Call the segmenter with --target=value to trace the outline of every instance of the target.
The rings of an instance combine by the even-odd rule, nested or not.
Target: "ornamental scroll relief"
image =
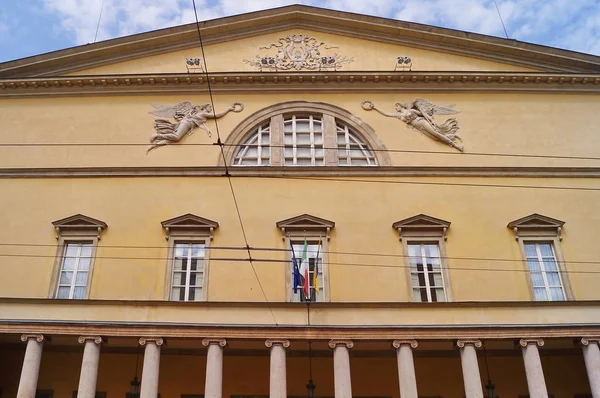
[[[155,119],[154,126],[156,133],[150,137],[151,144],[147,149],[147,153],[156,148],[165,145],[180,141],[186,134],[191,135],[196,127],[206,130],[210,138],[211,136],[211,131],[205,124],[208,119],[217,119],[226,115],[229,111],[240,112],[244,109],[243,104],[236,102],[219,114],[214,112],[211,104],[205,104],[198,106],[194,106],[190,101],[183,101],[173,106],[153,105],[157,110],[148,113],[158,116],[174,118],[177,123],[172,123],[171,121],[163,119]]]
[[[276,48],[276,52],[272,51],[263,55],[257,55],[255,60],[250,60],[244,59],[243,62],[259,68],[260,71],[265,70],[282,71],[294,69],[298,71],[303,69],[314,70],[327,70],[331,69],[336,70],[342,67],[342,65],[354,61],[352,57],[342,56],[336,53],[331,53],[329,50],[339,47],[333,46],[329,46],[322,42],[318,42],[316,38],[302,34],[297,35],[290,35],[279,38],[278,42],[265,47],[260,47],[259,50],[269,50]]]
[[[410,103],[405,104],[401,103],[396,103],[396,113],[389,113],[377,108],[371,101],[366,100],[361,103],[362,108],[368,111],[375,110],[384,116],[397,118],[402,121],[408,126],[413,128],[433,139],[441,142],[463,152],[465,147],[462,144],[462,139],[458,134],[459,127],[458,122],[455,118],[449,118],[441,124],[437,124],[434,120],[434,115],[447,115],[456,114],[461,111],[453,109],[454,105],[436,105],[424,99],[416,99]]]

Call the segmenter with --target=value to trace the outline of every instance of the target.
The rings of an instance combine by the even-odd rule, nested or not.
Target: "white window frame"
[[[242,143],[236,149],[233,160],[232,165],[237,166],[269,166],[271,163],[271,143],[272,139],[271,134],[271,123],[266,123],[261,125],[256,129],[255,133],[251,135]],[[252,148],[256,148],[257,152],[256,158],[247,156],[248,151]],[[242,164],[244,161],[256,159],[256,164],[250,165],[246,165]],[[269,139],[266,147],[264,147],[263,140],[263,135],[268,135]],[[263,151],[267,151],[268,155],[266,162],[263,163]]]
[[[354,132],[350,130],[349,126],[345,124],[336,123],[336,142],[338,149],[338,161],[343,158],[347,161],[345,164],[339,163],[339,166],[345,167],[350,166],[358,166],[352,163],[354,159],[366,159],[367,163],[366,165],[357,165],[360,166],[377,166],[377,161],[372,149],[370,149],[366,143]],[[363,158],[357,158],[352,156],[352,150],[358,150],[363,154]],[[344,142],[340,144],[338,138],[343,131],[344,137]],[[343,152],[345,155],[341,157],[340,152]]]
[[[88,297],[90,278],[90,271],[93,258],[94,242],[87,240],[80,241],[78,240],[69,240],[64,243],[63,253],[56,287],[55,298],[60,299],[84,299]],[[83,257],[82,254],[83,245],[90,245],[90,265],[87,270],[80,272],[86,272],[87,276],[84,287],[85,287],[83,298],[77,298],[73,297],[76,287],[83,287],[76,284],[78,274],[80,273],[79,266]],[[74,257],[75,259],[72,271],[63,271],[68,249],[72,245],[77,245],[77,251]],[[60,282],[63,272],[72,272],[72,277],[70,285],[62,285]],[[58,296],[60,288],[69,286],[69,296],[60,298]]]
[[[315,231],[299,232],[291,231],[285,234],[284,242],[286,251],[286,282],[285,286],[286,292],[286,301],[294,303],[305,303],[300,300],[300,292],[293,294],[293,266],[291,248],[291,243],[302,246],[306,237],[307,243],[317,245],[320,238],[321,240],[321,248],[319,256],[322,260],[319,264],[322,276],[322,286],[319,287],[322,290],[321,299],[315,302],[330,302],[329,287],[329,278],[328,255],[329,246],[326,231],[321,234]],[[295,255],[299,265],[302,254],[301,250],[299,253],[295,251]]]
[[[210,235],[182,235],[170,233],[168,240],[168,253],[165,282],[164,295],[165,300],[175,302],[198,302],[207,301],[208,297],[208,286],[210,263],[210,245],[211,239]],[[183,243],[199,243],[204,244],[204,266],[201,290],[201,296],[199,299],[191,301],[187,300],[176,300],[172,299],[173,278],[175,262],[176,244],[180,244]],[[186,272],[186,284],[185,288],[189,289],[188,282],[190,272]],[[189,291],[186,289],[186,299],[189,295]]]
[[[419,302],[444,302],[448,301],[446,284],[445,267],[445,254],[442,253],[443,245],[443,239],[412,238],[407,238],[404,244],[405,252],[408,257],[410,285],[411,285],[411,289],[410,293],[412,301]],[[439,273],[441,274],[444,300],[440,300],[432,301],[432,295],[431,291],[440,287],[431,287],[429,281],[429,271],[426,266],[426,255],[423,246],[428,244],[437,246],[439,255],[440,269]],[[424,266],[423,269],[423,273],[425,277],[425,286],[414,286],[412,283],[413,266],[410,262],[411,257],[409,250],[409,245],[418,245],[420,250],[420,256]],[[418,290],[420,296],[420,291],[422,288],[426,288],[427,297],[427,301],[420,300],[418,301],[414,299],[414,291]],[[438,273],[433,271],[432,271],[432,273]]]
[[[58,299],[58,290],[60,286],[60,280],[67,248],[69,244],[87,243],[91,244],[91,254],[90,263],[86,285],[85,293],[83,299],[89,299],[91,290],[91,286],[93,279],[94,266],[96,258],[96,252],[98,244],[98,237],[83,233],[78,233],[76,234],[60,235],[58,239],[59,239],[51,282],[48,298]],[[63,299],[73,299],[74,284],[76,273],[73,271],[73,282],[70,291],[69,298],[60,298]],[[79,262],[78,258],[77,265],[73,268],[75,269]]]
[[[452,298],[447,257],[445,245],[445,238],[442,236],[432,236],[426,233],[421,234],[417,231],[410,231],[410,233],[402,232],[401,239],[404,255],[404,264],[406,268],[407,284],[409,297],[411,302],[424,302],[420,300],[418,301],[413,299],[413,290],[421,287],[412,285],[412,276],[408,244],[437,244],[440,255],[442,276],[444,287],[445,299],[446,303],[452,300]],[[437,302],[442,302],[438,300]]]
[[[535,245],[536,255],[535,260],[537,260],[540,266],[540,272],[542,276],[544,287],[546,294],[547,300],[536,300],[534,293],[533,299],[537,301],[566,301],[567,297],[564,287],[556,253],[553,242],[545,240],[541,240],[537,241],[524,239],[523,243],[525,258],[530,274],[531,285],[533,290],[542,286],[533,286],[533,279],[531,276],[531,270],[529,267],[529,259],[532,258],[527,256],[525,248],[526,245]],[[553,300],[552,297],[548,280],[547,272],[556,272],[558,275],[560,286],[563,296],[563,300]],[[553,259],[556,264],[557,270],[555,271],[547,271],[545,268],[545,263],[539,247],[542,244],[546,244],[550,246],[552,253]],[[558,286],[553,286],[551,287],[555,288]]]
[[[544,234],[521,230],[517,238],[522,256],[524,269],[527,276],[527,283],[532,301],[536,301],[535,299],[534,288],[525,249],[525,243],[548,243],[551,245],[557,265],[559,276],[562,285],[563,293],[565,298],[564,301],[570,301],[574,300],[574,296],[571,287],[565,265],[566,265],[562,252],[559,237],[555,235],[546,235]],[[548,287],[545,272],[543,272],[544,282]],[[549,301],[552,301],[550,296],[548,294]],[[543,263],[539,266],[543,267]]]
[[[310,149],[310,166],[325,166],[325,136],[324,121],[322,115],[306,114],[291,114],[283,117],[283,166],[306,166],[298,163],[298,148],[306,149]],[[299,119],[302,122],[308,121],[309,127],[309,144],[298,144],[297,131],[297,123]],[[321,149],[324,155],[318,159],[320,164],[317,165],[316,149]],[[291,145],[285,143],[285,137],[291,133],[292,143]],[[321,143],[316,145],[315,141],[315,134],[321,135]],[[321,128],[320,132],[315,132],[315,122],[316,118]],[[291,132],[286,133],[285,128],[286,124],[291,124],[292,128]],[[285,151],[292,148],[292,157],[286,157]],[[287,163],[291,158],[291,164]]]

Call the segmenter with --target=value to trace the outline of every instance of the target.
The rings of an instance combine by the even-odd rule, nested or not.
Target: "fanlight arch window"
[[[226,157],[232,166],[377,166],[390,164],[389,156],[371,128],[362,121],[340,108],[327,104],[299,101],[289,103],[279,104],[256,113],[240,124],[226,140]]]

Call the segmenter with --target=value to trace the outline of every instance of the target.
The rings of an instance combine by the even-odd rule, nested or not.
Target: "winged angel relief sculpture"
[[[328,53],[328,50],[338,48],[334,46],[328,46],[323,42],[318,42],[316,38],[301,34],[296,35],[290,35],[279,38],[278,43],[273,43],[266,47],[260,47],[259,50],[269,50],[276,47],[276,52],[272,50],[271,54],[257,55],[255,60],[248,60],[244,59],[243,61],[262,70],[289,70],[294,69],[298,71],[303,69],[314,70],[327,70],[331,69],[336,70],[340,68],[342,64],[352,62],[353,58],[340,55],[336,53]]]
[[[464,147],[462,144],[462,139],[458,134],[459,127],[458,122],[455,118],[449,118],[441,124],[437,124],[434,120],[434,115],[447,115],[456,114],[461,111],[453,109],[454,105],[436,105],[424,99],[419,98],[407,104],[400,103],[396,103],[396,113],[389,113],[377,108],[370,100],[363,101],[361,105],[364,110],[375,110],[385,116],[398,118],[409,126],[421,132],[432,139],[439,141],[460,151],[464,151]]]
[[[186,134],[191,135],[196,127],[203,129],[211,136],[211,131],[205,124],[208,119],[217,119],[225,115],[231,111],[236,112],[241,112],[244,108],[242,104],[238,102],[233,103],[231,106],[220,113],[214,113],[211,104],[205,104],[198,106],[194,106],[190,101],[183,101],[173,106],[153,105],[157,110],[148,113],[158,116],[174,118],[176,123],[163,119],[155,119],[154,126],[156,133],[150,137],[151,145],[147,148],[147,153],[154,149],[167,144],[180,141]]]

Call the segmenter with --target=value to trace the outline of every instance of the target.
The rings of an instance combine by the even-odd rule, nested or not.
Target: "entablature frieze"
[[[305,92],[309,86],[311,92],[330,92],[334,93],[355,92],[396,92],[402,90],[437,92],[496,92],[593,93],[600,93],[600,74],[573,74],[526,72],[399,72],[392,71],[327,72],[229,72],[202,74],[108,75],[0,79],[0,97],[90,96],[159,93],[164,95],[188,93],[201,94],[208,93],[209,83],[212,92],[232,94],[245,93],[254,93],[259,89],[261,93],[290,92]]]

